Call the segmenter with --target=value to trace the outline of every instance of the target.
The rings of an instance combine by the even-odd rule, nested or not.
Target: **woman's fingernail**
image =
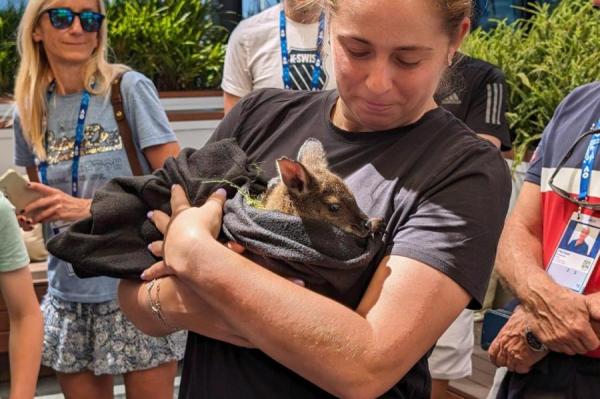
[[[218,188],[220,189],[216,190],[215,194],[221,197],[226,198],[227,194],[226,190],[223,188]]]
[[[152,251],[152,243],[149,243],[147,247],[149,251]]]
[[[153,215],[154,212],[152,211],[148,211],[146,216],[147,216],[148,219],[151,219]]]

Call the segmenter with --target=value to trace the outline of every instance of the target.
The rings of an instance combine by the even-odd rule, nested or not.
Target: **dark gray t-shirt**
[[[464,288],[473,297],[469,307],[476,308],[481,304],[493,264],[497,244],[507,210],[511,187],[509,172],[500,152],[488,142],[479,138],[454,116],[440,107],[430,111],[414,124],[388,131],[353,133],[340,130],[331,123],[329,115],[337,97],[337,92],[290,92],[274,89],[256,91],[242,100],[219,125],[211,141],[234,136],[252,161],[259,163],[267,178],[276,176],[275,160],[281,156],[294,157],[306,138],[315,137],[323,143],[331,169],[343,178],[355,195],[359,206],[369,217],[383,217],[387,224],[384,238],[387,254],[409,257],[424,263],[446,274]],[[274,361],[260,351],[245,349],[192,334],[188,340],[180,398],[211,397],[245,398],[286,397],[329,397],[326,393]],[[429,380],[425,356],[385,397],[420,397],[428,395]],[[354,289],[363,294],[377,265],[373,264]]]

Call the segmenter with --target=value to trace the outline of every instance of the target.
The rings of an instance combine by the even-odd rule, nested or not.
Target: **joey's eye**
[[[328,207],[330,212],[334,213],[339,211],[341,207],[339,204],[335,203],[331,204],[329,204]]]

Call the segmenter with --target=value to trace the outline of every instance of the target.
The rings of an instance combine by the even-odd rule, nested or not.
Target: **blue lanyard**
[[[291,76],[289,66],[290,62],[287,44],[287,37],[285,12],[282,5],[280,13],[280,38],[283,74],[283,83],[285,89],[290,90],[291,88]],[[322,62],[321,55],[321,51],[323,43],[325,22],[324,13],[321,13],[319,17],[319,24],[316,47],[314,68],[312,74],[311,87],[311,91],[315,91],[318,90]]]
[[[72,172],[72,180],[71,191],[73,197],[78,197],[79,186],[78,184],[79,180],[78,172],[80,156],[80,149],[84,134],[85,119],[86,119],[90,98],[90,94],[84,89],[82,96],[79,113],[77,119],[76,134],[74,144],[74,151],[71,170]],[[40,174],[41,182],[46,185],[48,185],[47,171],[48,164],[45,160],[39,163],[38,167]],[[46,129],[45,140],[46,153],[48,153],[48,135]],[[49,91],[48,96],[48,100],[49,100],[53,91]]]
[[[589,144],[586,151],[584,159],[582,163],[581,177],[580,182],[580,192],[578,198],[579,200],[583,200],[587,199],[589,192],[589,187],[594,164],[597,154],[600,143],[600,133],[598,133],[593,135]],[[600,125],[600,119],[592,126],[592,130],[597,129]]]

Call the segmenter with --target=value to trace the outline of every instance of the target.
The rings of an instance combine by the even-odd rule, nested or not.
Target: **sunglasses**
[[[562,198],[575,204],[582,208],[585,208],[593,210],[600,210],[600,203],[591,203],[586,200],[582,200],[575,198],[568,192],[554,185],[554,180],[559,171],[561,170],[573,154],[578,145],[586,138],[592,135],[600,133],[600,129],[593,129],[582,133],[567,152],[549,179],[548,183],[552,191],[554,192]]]
[[[69,8],[52,8],[45,11],[49,16],[52,26],[57,29],[67,29],[72,25],[76,16],[79,18],[82,29],[87,32],[98,32],[100,29],[105,16],[97,12],[89,11],[75,12]]]

